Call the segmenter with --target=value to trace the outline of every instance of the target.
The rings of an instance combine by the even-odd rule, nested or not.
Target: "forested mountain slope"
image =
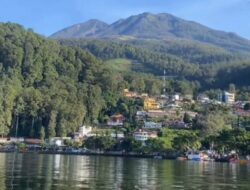
[[[250,83],[250,78],[247,73],[250,68],[250,61],[239,56],[231,54],[226,51],[210,46],[210,49],[207,49],[207,46],[199,45],[191,49],[188,44],[183,43],[181,47],[179,44],[177,48],[164,43],[155,45],[152,41],[148,42],[142,41],[133,41],[127,42],[104,40],[92,40],[80,39],[76,40],[72,39],[59,40],[60,43],[68,46],[81,48],[92,53],[94,55],[103,60],[107,60],[117,58],[123,58],[131,60],[135,63],[134,71],[145,73],[151,73],[157,76],[162,76],[164,68],[166,70],[167,76],[174,76],[180,80],[187,79],[185,80],[198,81],[201,85],[201,89],[216,88],[226,88],[231,83],[241,86],[248,86]]]
[[[1,134],[6,135],[15,131],[15,125],[19,125],[18,135],[22,136],[41,137],[64,136],[74,131],[85,122],[87,123],[92,122],[98,118],[100,111],[108,105],[108,99],[113,96],[114,102],[123,88],[123,78],[114,74],[102,68],[101,62],[87,52],[80,49],[63,46],[54,41],[46,39],[30,31],[24,30],[21,26],[9,23],[5,24],[1,23],[0,26],[0,130]]]

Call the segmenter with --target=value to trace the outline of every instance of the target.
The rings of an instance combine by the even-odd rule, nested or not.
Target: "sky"
[[[145,12],[158,13],[169,13],[187,20],[195,21],[212,28],[229,32],[233,32],[246,38],[250,39],[250,0],[0,0],[0,22],[13,22],[21,24],[26,28],[31,28],[36,32],[45,36],[48,36],[55,32],[71,25],[84,22],[90,19],[98,19],[110,24],[116,20]]]

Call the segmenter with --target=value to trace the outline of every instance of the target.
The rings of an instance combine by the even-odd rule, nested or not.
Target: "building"
[[[219,95],[219,101],[223,102],[227,104],[233,104],[235,101],[235,94],[234,93],[230,93],[226,91],[225,91]]]
[[[142,98],[148,98],[148,94],[147,93],[143,93],[139,96]]]
[[[149,110],[147,113],[147,117],[152,118],[161,118],[167,116],[169,116],[169,110],[168,112],[161,110]],[[174,113],[175,114],[176,114],[175,110]]]
[[[145,98],[144,103],[144,110],[156,110],[160,108],[160,106],[157,101],[153,98]]]
[[[8,144],[10,141],[9,142],[8,138],[0,138],[0,144]]]
[[[197,100],[198,102],[203,103],[209,103],[210,101],[209,97],[205,94],[200,94],[199,96],[198,94]]]
[[[148,122],[144,122],[144,128],[147,129],[153,129],[162,128],[162,123],[150,122],[152,121]]]
[[[145,141],[151,138],[157,138],[158,136],[157,137],[157,132],[153,131],[149,131],[143,130],[140,129],[140,130],[134,132],[133,135],[134,139],[138,141]]]
[[[51,146],[58,146],[56,147],[64,146],[64,141],[67,140],[73,140],[69,137],[54,137],[50,139],[45,140],[47,141],[45,142]]]
[[[23,143],[24,142],[24,138],[20,137],[19,138],[11,137],[10,138],[10,142],[13,143]]]
[[[74,133],[74,139],[82,139],[80,138],[88,137],[90,135],[92,131],[92,127],[90,126],[83,126],[79,128],[78,132]]]
[[[137,120],[142,120],[147,116],[147,112],[143,111],[138,111],[137,110],[136,115]]]
[[[90,126],[83,126],[79,128],[79,132],[81,136],[87,136],[90,132],[91,134],[92,128],[91,126]]]
[[[171,100],[174,101],[179,101],[180,99],[180,95],[179,94],[175,94],[171,96]]]
[[[169,122],[169,127],[175,129],[186,129],[190,127],[185,123],[182,121],[174,121],[170,123]]]
[[[172,104],[168,104],[166,107],[166,108],[171,109],[181,109],[181,106],[177,105],[179,104],[173,103]]]
[[[135,98],[139,95],[135,92],[132,92],[127,89],[124,89],[123,94],[125,97],[131,98]]]
[[[125,136],[123,132],[113,132],[110,134],[112,138],[123,139]]]
[[[107,123],[108,126],[123,126],[124,120],[125,122],[125,117],[121,114],[114,114],[116,115],[112,115]]]

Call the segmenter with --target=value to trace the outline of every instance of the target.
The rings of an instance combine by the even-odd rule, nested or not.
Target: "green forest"
[[[180,80],[188,80],[196,83],[201,90],[204,90],[218,88],[224,89],[228,87],[228,84],[232,83],[240,87],[247,86],[250,84],[250,79],[248,76],[250,69],[250,62],[247,55],[233,52],[229,52],[221,48],[210,46],[206,46],[187,41],[175,42],[163,42],[152,40],[148,40],[144,41],[140,40],[124,41],[106,40],[66,39],[62,39],[58,41],[64,45],[72,47],[78,47],[90,52],[98,58],[103,60],[107,60],[117,58],[124,58],[136,62],[132,68],[132,71],[147,73],[152,73],[157,76],[162,76],[165,68],[167,75],[175,77]]]

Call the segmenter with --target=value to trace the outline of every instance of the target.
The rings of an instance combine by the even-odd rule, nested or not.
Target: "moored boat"
[[[188,152],[187,154],[187,158],[188,160],[199,161],[209,161],[211,160],[208,155],[202,152]]]

